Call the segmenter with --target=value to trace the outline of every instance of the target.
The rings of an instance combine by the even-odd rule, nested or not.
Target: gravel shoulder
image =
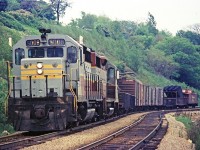
[[[187,133],[184,124],[178,121],[177,122],[174,116],[173,118],[173,114],[166,114],[165,116],[169,123],[169,126],[166,134],[162,140],[161,141],[160,145],[158,146],[158,150],[191,150],[195,150],[195,147],[193,143],[192,145],[191,139],[190,141],[187,137]]]
[[[82,145],[82,146],[88,144],[106,136],[114,132],[119,130],[125,126],[129,125],[135,121],[140,117],[147,113],[139,113],[131,115],[130,115],[124,118],[122,118],[116,121],[103,125],[79,132],[71,135],[67,135],[64,137],[60,138],[37,145],[24,148],[24,150],[38,150],[42,149],[55,150],[71,150],[76,149]]]

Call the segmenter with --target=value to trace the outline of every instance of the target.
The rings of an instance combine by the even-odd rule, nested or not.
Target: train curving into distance
[[[197,105],[197,94],[193,93],[189,90],[183,94],[181,87],[175,86],[169,86],[164,88],[148,86],[136,79],[128,80],[123,77],[119,77],[119,71],[105,56],[101,55],[70,37],[66,35],[54,34],[50,34],[51,29],[40,29],[41,35],[29,36],[24,37],[13,46],[13,65],[12,72],[13,76],[11,77],[8,71],[9,84],[8,117],[17,131],[44,131],[63,130],[70,126],[79,124],[79,123],[99,120],[133,110],[150,109],[169,107],[185,107]]]

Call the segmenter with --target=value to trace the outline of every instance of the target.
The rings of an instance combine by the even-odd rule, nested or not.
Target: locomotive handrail
[[[63,76],[69,76],[69,89],[72,94],[74,98],[74,110],[76,114],[77,111],[77,97],[73,89],[72,82],[72,77],[71,79],[70,74],[63,74]]]
[[[77,69],[75,68],[71,68],[70,73],[71,73],[71,77],[69,78],[71,78],[70,83],[70,90],[74,97],[74,103],[75,101],[74,109],[76,113],[77,111],[77,97],[73,89],[72,84],[72,71]]]

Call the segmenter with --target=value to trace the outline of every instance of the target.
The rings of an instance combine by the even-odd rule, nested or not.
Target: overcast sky
[[[72,8],[67,8],[65,16],[60,20],[64,23],[69,23],[72,18],[77,18],[81,16],[81,11],[92,14],[98,15],[104,15],[108,17],[113,20],[127,20],[131,21],[142,22],[146,21],[148,16],[149,11],[154,17],[157,23],[157,28],[160,30],[167,30],[174,34],[175,34],[177,30],[183,29],[193,24],[200,23],[200,0],[67,0],[72,3]]]

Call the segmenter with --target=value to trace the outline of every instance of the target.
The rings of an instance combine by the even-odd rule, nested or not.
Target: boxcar
[[[128,93],[121,93],[120,91],[119,96],[119,105],[120,113],[126,113],[132,111],[134,111],[135,107],[135,96],[132,95]]]

